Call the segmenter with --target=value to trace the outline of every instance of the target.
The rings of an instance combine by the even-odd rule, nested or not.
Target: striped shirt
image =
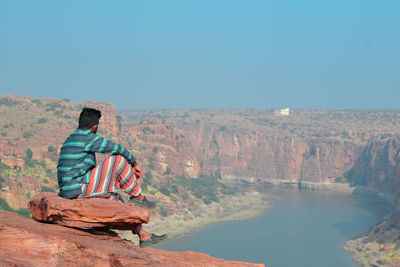
[[[93,133],[89,130],[82,130],[78,128],[69,136],[61,147],[57,169],[57,174],[60,191],[59,196],[66,198],[72,198],[82,193],[80,184],[89,183],[90,170],[96,167],[96,160],[95,153],[105,153],[118,154],[126,158],[130,164],[135,161],[135,157],[126,149],[122,146],[99,136]]]

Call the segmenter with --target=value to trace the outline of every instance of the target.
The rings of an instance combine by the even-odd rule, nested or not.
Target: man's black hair
[[[82,112],[80,113],[79,122],[79,128],[85,130],[89,129],[93,126],[97,124],[99,124],[99,120],[101,117],[101,112],[98,110],[90,108],[83,108]]]

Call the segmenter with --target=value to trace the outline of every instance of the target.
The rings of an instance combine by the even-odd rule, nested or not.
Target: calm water
[[[391,211],[389,205],[359,197],[343,195],[343,194],[291,190],[280,190],[266,189],[266,194],[276,196],[272,202],[274,207],[261,216],[249,220],[224,223],[217,224],[180,238],[168,240],[154,247],[174,251],[200,251],[219,258],[260,263],[273,267],[290,266],[318,267],[327,266],[357,266],[352,260],[352,256],[343,250],[343,246],[346,241],[364,233]]]

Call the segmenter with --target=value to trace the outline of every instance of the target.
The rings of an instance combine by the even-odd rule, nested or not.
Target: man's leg
[[[132,230],[132,233],[135,234],[137,234],[139,236],[140,240],[147,240],[151,238],[151,234],[147,232],[143,229],[142,224],[137,224],[137,226],[136,224]]]
[[[108,157],[101,163],[91,170],[88,184],[83,185],[83,190],[82,197],[90,198],[91,197],[98,197],[118,199],[118,194],[117,196],[118,189],[121,189],[132,197],[140,197],[142,191],[140,185],[137,181],[130,165],[125,158],[119,155],[115,155]]]
[[[137,224],[133,229],[132,232],[133,234],[137,234],[139,237],[140,241],[139,243],[140,247],[144,247],[152,245],[158,243],[163,240],[167,238],[167,235],[165,234],[159,236],[159,235],[152,234],[145,232],[141,224]]]
[[[118,189],[121,189],[132,197],[140,199],[144,198],[141,194],[141,189],[140,185],[137,181],[130,165],[125,158],[119,155],[115,155],[108,157],[101,163],[91,170],[90,176],[88,184],[83,185],[82,190],[83,192],[81,197],[90,198],[105,198],[115,200],[119,200]],[[132,230],[133,233],[139,235],[140,241],[140,246],[144,247],[150,245],[157,243],[165,239],[168,235],[162,235],[160,236],[149,233],[144,230],[141,224],[136,224]]]

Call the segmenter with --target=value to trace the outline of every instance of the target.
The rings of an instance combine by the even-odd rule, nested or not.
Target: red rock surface
[[[149,248],[142,249],[130,242],[124,240],[117,236],[105,235],[96,235],[83,231],[71,228],[64,227],[57,225],[40,223],[35,221],[10,212],[0,211],[0,266],[265,266],[262,264],[257,264],[229,261],[212,257],[205,254],[193,252],[169,252],[161,250]]]
[[[135,206],[135,205],[118,201],[112,201],[104,199],[75,199],[71,200],[62,198],[55,193],[43,192],[31,199],[28,206],[33,218],[38,221],[53,223],[65,226],[83,228],[90,228],[99,227],[112,229],[129,230],[136,224],[148,223],[150,218],[150,212],[148,209]]]

